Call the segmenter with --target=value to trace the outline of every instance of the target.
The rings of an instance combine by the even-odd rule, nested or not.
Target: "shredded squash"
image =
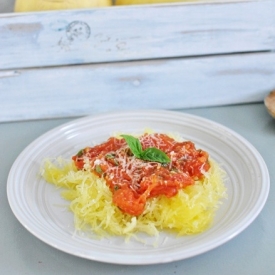
[[[181,236],[184,235],[196,234],[204,231],[211,226],[215,213],[226,194],[226,188],[223,182],[224,176],[224,171],[220,168],[218,164],[211,160],[211,167],[205,176],[204,181],[196,181],[195,184],[180,190],[176,196],[169,198],[162,196],[151,198],[147,201],[145,209],[142,215],[136,217],[124,213],[112,203],[112,194],[109,188],[106,184],[105,180],[88,171],[82,170],[77,170],[72,161],[59,158],[55,160],[46,160],[41,173],[46,181],[53,184],[58,187],[62,187],[62,197],[70,201],[69,208],[74,214],[74,221],[76,230],[89,230],[99,236],[116,235],[128,237],[132,236],[138,232],[143,232],[156,237],[160,231],[167,230],[171,231]]]

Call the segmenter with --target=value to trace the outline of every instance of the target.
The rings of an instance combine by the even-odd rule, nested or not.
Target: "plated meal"
[[[71,201],[70,209],[74,214],[74,218],[76,229],[85,230],[90,230],[101,236],[108,234],[130,236],[139,232],[144,232],[150,235],[157,235],[162,230],[168,230],[179,235],[194,234],[202,232],[208,228],[211,224],[222,198],[226,196],[226,189],[223,180],[224,173],[217,163],[210,159],[206,151],[196,148],[194,143],[190,141],[176,141],[173,137],[160,133],[146,133],[138,137],[123,134],[116,137],[111,137],[106,141],[93,147],[86,147],[81,150],[69,160],[59,158],[54,162],[47,159],[42,170],[42,174],[46,181],[59,187],[63,187],[62,196]]]
[[[164,263],[188,258],[204,253],[221,245],[235,237],[254,221],[264,207],[269,191],[270,180],[266,164],[257,150],[244,138],[229,128],[207,119],[179,112],[148,110],[108,113],[77,119],[53,129],[35,140],[23,150],[12,165],[7,182],[7,196],[12,211],[22,225],[32,234],[48,245],[72,255],[96,261],[127,265],[131,264],[138,265]]]

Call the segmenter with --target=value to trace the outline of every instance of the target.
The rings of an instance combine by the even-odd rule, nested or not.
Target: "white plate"
[[[8,178],[7,189],[9,203],[15,215],[25,228],[42,241],[58,249],[73,255],[97,261],[121,264],[147,264],[164,263],[187,258],[206,252],[230,240],[242,231],[255,219],[262,209],[268,196],[270,182],[268,170],[260,154],[249,142],[231,130],[214,122],[195,116],[177,112],[161,111],[149,110],[151,111],[139,111],[111,113],[79,119],[53,129],[31,143],[18,157],[12,167]],[[198,235],[178,238],[164,233],[159,237],[158,246],[154,246],[155,238],[149,237],[144,237],[149,244],[145,245],[133,240],[126,244],[121,237],[112,237],[100,240],[92,239],[74,232],[73,215],[67,209],[68,202],[61,199],[60,191],[53,186],[44,182],[38,175],[42,160],[46,157],[56,157],[61,155],[69,158],[83,147],[104,141],[115,132],[141,133],[148,127],[158,132],[171,133],[179,133],[186,139],[194,141],[197,146],[209,152],[211,157],[222,164],[228,175],[226,183],[228,191],[228,198],[218,210],[213,226],[205,232]]]

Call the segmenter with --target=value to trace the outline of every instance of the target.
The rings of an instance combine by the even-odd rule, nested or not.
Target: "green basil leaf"
[[[81,149],[76,155],[77,157],[81,157],[84,153],[84,149]]]
[[[152,148],[148,148],[142,152],[141,159],[149,161],[159,162],[165,164],[163,163],[168,163],[170,162],[170,158],[164,153],[166,152],[161,151],[161,150],[154,147],[150,147]]]
[[[169,163],[170,161],[169,157],[164,152],[157,148],[153,147],[148,148],[143,151],[142,146],[139,140],[139,139],[129,135],[121,135],[125,140],[130,148],[135,157],[136,157],[143,160],[150,161],[158,162],[164,164]]]
[[[96,165],[95,168],[95,170],[100,176],[103,172],[101,168],[100,165]]]
[[[114,159],[115,158],[115,154],[111,153],[108,153],[105,155],[106,159]]]
[[[139,139],[129,135],[121,135],[125,140],[130,148],[132,152],[136,157],[140,158],[142,153],[142,147],[140,142]]]

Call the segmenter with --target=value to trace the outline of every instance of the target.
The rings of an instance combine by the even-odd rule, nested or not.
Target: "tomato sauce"
[[[78,169],[87,169],[87,165],[92,172],[105,179],[109,187],[113,194],[113,203],[121,209],[125,213],[135,216],[137,216],[143,213],[147,199],[153,197],[163,195],[169,197],[175,196],[179,190],[193,184],[197,180],[203,179],[204,173],[208,171],[210,167],[208,153],[195,147],[194,143],[190,141],[178,142],[167,135],[155,133],[156,134],[145,134],[139,137],[143,150],[154,147],[164,151],[171,161],[165,165],[154,161],[145,161],[135,157],[124,139],[112,137],[102,144],[91,147],[87,147],[82,150],[72,158],[75,164]]]

